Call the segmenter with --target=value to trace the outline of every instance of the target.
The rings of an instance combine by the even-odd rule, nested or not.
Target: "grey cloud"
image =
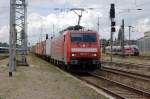
[[[28,15],[30,15],[33,13],[37,13],[41,16],[46,17],[54,13],[54,10],[52,13],[51,8],[57,7],[55,8],[64,7],[84,7],[86,8],[91,7],[96,8],[92,11],[94,12],[90,19],[86,18],[87,17],[83,15],[82,23],[83,22],[85,26],[86,24],[92,26],[93,29],[96,29],[97,18],[99,15],[98,13],[100,13],[100,31],[102,37],[108,38],[109,37],[110,27],[109,13],[110,3],[114,2],[116,5],[116,13],[117,11],[116,17],[117,25],[118,27],[121,23],[121,19],[125,19],[125,24],[126,26],[131,25],[135,26],[137,32],[143,32],[141,33],[137,33],[139,34],[136,38],[143,36],[142,33],[150,28],[147,27],[150,27],[150,22],[146,23],[146,25],[141,24],[139,21],[141,20],[150,19],[150,12],[149,14],[150,6],[150,1],[148,0],[136,0],[136,3],[135,0],[28,0]],[[2,30],[2,27],[10,25],[9,24],[9,0],[0,0],[0,21],[1,19],[0,26],[0,30]],[[144,10],[139,11],[133,10],[136,9],[137,9],[140,8]],[[142,27],[140,31],[136,28],[138,27]],[[133,9],[129,11],[124,10],[127,9]],[[37,30],[33,32],[38,32],[39,29],[37,29]],[[50,28],[47,30],[51,32]],[[75,20],[77,20],[76,16],[75,15]],[[29,32],[29,37],[31,37],[30,33]],[[63,27],[64,27],[66,23],[65,22]],[[135,35],[136,33],[136,32],[132,34]],[[126,34],[127,32],[129,30],[126,30]],[[65,21],[62,21],[61,24]],[[50,25],[51,28],[51,24],[48,25]],[[2,32],[1,35],[3,35]],[[121,12],[123,13],[118,13]]]

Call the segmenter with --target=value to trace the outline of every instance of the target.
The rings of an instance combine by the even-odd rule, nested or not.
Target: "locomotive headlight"
[[[76,56],[76,54],[72,54],[72,56]]]
[[[92,54],[92,56],[97,56],[97,54]]]

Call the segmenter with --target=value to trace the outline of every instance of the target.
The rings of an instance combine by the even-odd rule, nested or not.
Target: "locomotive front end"
[[[87,31],[85,32],[77,32],[77,33],[75,32],[71,33],[71,57],[70,64],[73,65],[74,68],[79,68],[81,71],[81,69],[86,70],[94,70],[100,67],[100,55],[101,57],[100,52],[99,36],[98,33],[94,32]]]

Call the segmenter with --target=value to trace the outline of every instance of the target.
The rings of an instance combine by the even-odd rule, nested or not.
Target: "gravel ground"
[[[133,72],[145,75],[150,75],[150,67],[135,66],[132,66],[128,65],[130,66],[118,65],[112,64],[114,65],[110,65],[104,64],[107,66],[113,68],[121,69],[126,71]],[[113,56],[113,61],[116,62],[131,63],[135,64],[139,64],[150,65],[150,60],[143,59],[127,56],[124,58],[117,56]],[[103,54],[102,57],[102,59],[108,61],[106,60],[110,60],[110,59],[109,55],[107,55]]]
[[[119,82],[126,85],[131,86],[135,88],[136,88],[147,91],[148,92],[150,92],[150,81],[146,81],[134,78],[126,76],[120,75],[114,73],[103,71],[97,71],[97,73],[98,73],[102,76],[111,80]]]
[[[8,57],[8,54],[6,53],[0,53],[0,60],[4,59]]]
[[[6,59],[2,61],[0,61],[0,99],[109,99],[99,94],[93,90],[94,89],[89,88],[79,81],[73,78],[62,72],[61,72],[52,65],[51,65],[45,61],[38,58],[33,55],[30,55],[28,58],[30,65],[29,67],[17,67],[17,72],[15,72],[12,78],[9,78],[8,75],[7,66],[6,66],[8,59]]]
[[[150,65],[150,60],[146,59],[142,59],[130,56],[127,56],[124,58],[117,56],[113,56],[113,61],[122,62],[126,62],[130,63],[141,64]],[[105,60],[110,60],[110,56],[108,55],[102,54],[102,59]]]

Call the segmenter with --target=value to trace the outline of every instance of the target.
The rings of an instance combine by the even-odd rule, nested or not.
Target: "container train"
[[[140,52],[139,54],[139,50],[137,46],[135,45],[129,45],[131,46],[127,45],[125,46],[124,47],[124,55],[138,56],[139,56]],[[112,49],[112,54],[117,55],[122,55],[122,50],[121,46],[113,46]],[[106,48],[106,54],[110,54],[111,52],[111,48],[112,47],[108,46]]]
[[[56,64],[60,66],[60,67],[70,71],[92,71],[97,69],[100,68],[101,64],[100,60],[101,56],[100,47],[99,36],[98,32],[97,32],[90,30],[84,30],[83,27],[79,26],[73,26],[75,27],[68,28],[60,32],[60,35],[56,37],[47,38],[47,39],[41,42],[39,42],[33,46],[32,47],[31,51],[39,56],[43,57],[47,60],[54,64]]]

